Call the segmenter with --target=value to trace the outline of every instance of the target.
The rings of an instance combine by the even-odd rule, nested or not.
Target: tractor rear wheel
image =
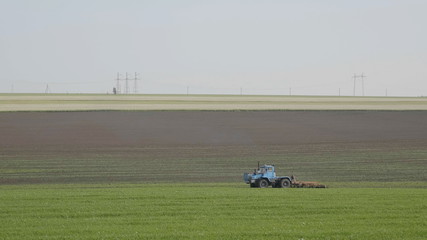
[[[289,188],[291,185],[291,181],[290,183],[289,179],[282,179],[280,182],[280,187],[283,188]]]
[[[257,183],[259,183],[259,187],[262,188],[267,188],[268,186],[269,185],[267,180],[266,179],[262,179]]]

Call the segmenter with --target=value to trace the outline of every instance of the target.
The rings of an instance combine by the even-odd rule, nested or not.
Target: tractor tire
[[[269,185],[267,180],[266,179],[262,179],[260,180],[259,180],[258,184],[259,188],[267,188],[268,186]]]
[[[291,185],[291,181],[290,183],[289,179],[282,179],[280,182],[280,187],[283,188],[289,188]]]

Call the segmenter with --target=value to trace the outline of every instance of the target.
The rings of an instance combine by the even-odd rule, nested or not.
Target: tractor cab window
[[[268,168],[267,169],[268,172],[272,172],[272,168],[270,167]]]

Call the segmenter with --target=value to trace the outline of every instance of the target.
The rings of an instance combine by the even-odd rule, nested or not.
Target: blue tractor
[[[255,169],[253,173],[252,174],[246,173],[244,173],[243,177],[245,182],[251,186],[249,187],[266,188],[269,186],[271,186],[275,188],[287,188],[291,187],[291,183],[292,183],[291,177],[285,176],[276,176],[275,170],[275,166],[273,165],[264,165],[260,167],[258,162],[258,169]]]

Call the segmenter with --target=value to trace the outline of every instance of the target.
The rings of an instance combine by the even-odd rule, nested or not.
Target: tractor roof
[[[272,165],[266,164],[260,167],[265,167],[263,168],[268,167],[274,167],[274,165]]]

